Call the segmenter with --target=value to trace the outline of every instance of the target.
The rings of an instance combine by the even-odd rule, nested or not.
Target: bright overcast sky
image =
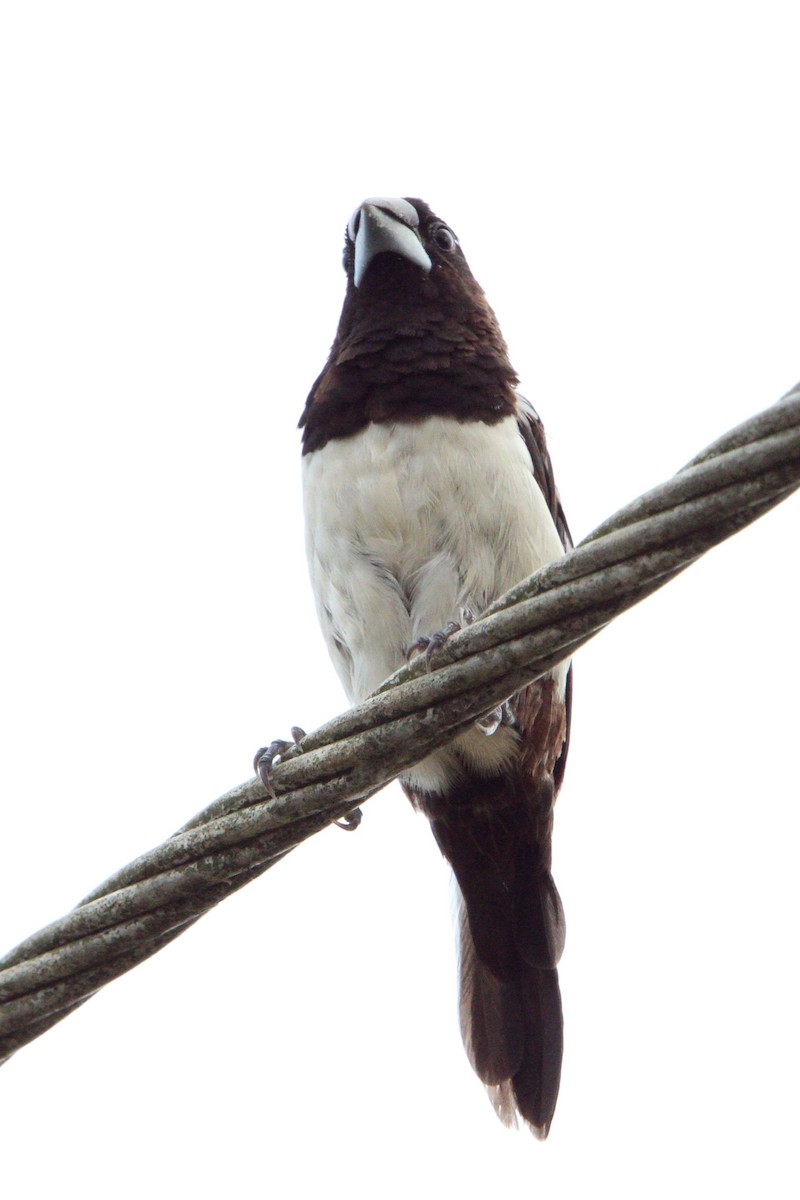
[[[9,3],[0,14],[0,306],[3,806],[0,857],[0,950],[62,914],[101,880],[249,774],[254,748],[298,724],[310,730],[345,706],[316,625],[304,564],[296,421],[333,338],[343,291],[340,245],[348,215],[365,194],[423,196],[455,229],[501,323],[525,389],[544,418],[561,493],[576,538],[795,384],[800,374],[800,153],[796,4],[735,3],[320,6],[211,3]],[[556,817],[554,870],[569,923],[561,974],[567,1037],[561,1097],[548,1143],[500,1127],[459,1046],[447,873],[427,829],[395,787],[370,802],[357,835],[328,830],[14,1058],[0,1072],[0,1147],[6,1195],[349,1197],[787,1197],[797,1195],[798,957],[798,499],[792,499],[620,620],[578,655],[571,758]]]

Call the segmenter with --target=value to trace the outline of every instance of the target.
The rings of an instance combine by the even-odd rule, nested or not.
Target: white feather
[[[466,609],[476,615],[515,583],[564,552],[542,493],[534,478],[530,456],[512,415],[495,424],[432,416],[418,423],[371,424],[352,437],[333,440],[302,459],[308,565],[320,621],[331,657],[351,702],[361,701],[405,661],[406,649],[420,637],[437,632]],[[510,753],[515,734],[503,726],[491,739],[476,730],[459,739],[460,749],[473,767],[489,770]],[[439,790],[448,774],[446,755],[438,754],[416,768],[415,781],[430,790]]]

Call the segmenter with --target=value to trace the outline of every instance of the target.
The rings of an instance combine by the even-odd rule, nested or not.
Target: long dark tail
[[[458,890],[458,932],[460,947],[460,1012],[462,1036],[469,1059],[488,1091],[499,1117],[512,1126],[520,1115],[539,1137],[547,1137],[559,1091],[563,1041],[562,1007],[556,967],[565,943],[565,926],[562,905],[550,871],[553,803],[563,773],[569,700],[560,699],[550,679],[532,685],[516,698],[515,723],[519,741],[498,774],[484,775],[467,769],[466,761],[444,793],[413,797],[429,818],[436,841],[453,868]]]
[[[457,825],[434,818],[432,824],[437,840],[453,867],[458,889],[458,931],[460,951],[460,1014],[462,1037],[469,1058],[503,1123],[515,1125],[518,1113],[540,1137],[547,1137],[559,1090],[563,1042],[562,1008],[556,966],[563,948],[565,932],[562,906],[549,869],[542,861],[544,847],[531,844],[529,821],[521,828],[511,821],[509,809],[496,794],[492,805],[462,815]],[[486,780],[479,783],[485,798]]]
[[[478,956],[470,925],[467,904],[459,889],[460,997],[460,1017],[462,1037],[471,1064],[486,1087],[497,1114],[506,1125],[516,1125],[518,1113],[539,1137],[546,1137],[553,1117],[559,1090],[563,1043],[563,1020],[556,966],[536,968],[519,956],[510,969],[504,969],[501,976]]]

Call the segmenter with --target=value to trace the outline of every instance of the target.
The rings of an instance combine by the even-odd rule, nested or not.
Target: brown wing
[[[572,550],[573,542],[555,482],[552,464],[547,446],[543,424],[532,404],[517,392],[518,406],[518,428],[531,457],[535,478],[544,496],[565,550]],[[570,666],[566,682],[565,702],[566,716],[566,732],[562,750],[553,770],[556,795],[562,782],[566,763],[570,737],[572,690],[572,667]]]
[[[545,498],[565,550],[569,550],[574,546],[554,478],[553,470],[542,422],[532,404],[517,392],[518,406],[518,428],[530,454],[536,480]]]

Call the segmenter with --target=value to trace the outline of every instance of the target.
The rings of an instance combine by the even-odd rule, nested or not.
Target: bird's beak
[[[433,265],[421,242],[418,231],[419,217],[415,208],[407,200],[396,198],[370,198],[362,203],[351,218],[348,227],[349,235],[355,246],[354,275],[354,285],[359,287],[370,264],[375,257],[384,253],[391,253],[404,258],[429,272]]]

